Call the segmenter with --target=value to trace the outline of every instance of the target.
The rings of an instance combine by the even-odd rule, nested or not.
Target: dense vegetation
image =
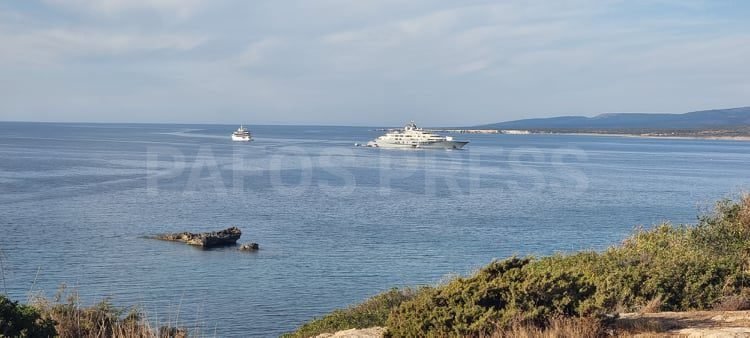
[[[5,295],[0,295],[0,337],[51,337],[56,335],[55,322],[48,318],[43,318],[40,312],[35,308],[27,305],[23,305],[9,299]]]
[[[126,309],[115,307],[107,299],[92,306],[86,307],[81,304],[76,293],[66,293],[64,287],[53,300],[38,298],[32,300],[27,306],[12,300],[0,294],[0,337],[81,337],[100,338],[121,337],[125,338],[178,337],[186,337],[185,331],[176,328],[166,327],[155,330],[149,326],[137,309]],[[67,294],[66,301],[60,300]]]
[[[698,131],[705,130],[717,130],[743,128],[746,132],[750,122],[750,106],[737,108],[700,111],[679,114],[625,113],[607,113],[598,115],[594,117],[574,116],[563,116],[547,118],[537,118],[504,122],[480,126],[480,128],[503,129],[552,130],[647,130],[661,130],[665,131],[686,130]]]
[[[423,288],[404,297],[386,297],[400,293],[395,290],[345,310],[339,310],[305,325],[291,336],[310,336],[320,333],[358,327],[387,326],[389,335],[397,337],[422,336],[489,336],[517,328],[519,324],[532,327],[544,328],[563,319],[604,319],[621,312],[679,311],[717,308],[724,310],[746,309],[749,305],[750,279],[750,197],[745,196],[738,201],[725,200],[718,203],[714,212],[700,217],[698,224],[693,226],[662,224],[649,230],[639,229],[622,243],[602,252],[589,252],[543,257],[514,258],[493,262],[472,276],[456,278],[440,286]],[[363,321],[363,313],[377,313]]]
[[[388,317],[391,310],[405,301],[412,299],[417,292],[410,289],[399,290],[393,289],[375,296],[358,305],[344,309],[335,311],[322,318],[306,324],[301,327],[295,332],[291,334],[284,335],[284,337],[309,337],[325,332],[335,332],[341,330],[352,328],[363,328],[382,325]]]

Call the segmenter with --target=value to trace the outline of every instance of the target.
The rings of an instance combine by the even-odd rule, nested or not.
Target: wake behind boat
[[[233,132],[231,137],[232,141],[243,141],[245,142],[252,141],[252,136],[250,132],[242,125],[237,129],[237,130]]]
[[[370,147],[385,148],[415,148],[438,149],[460,149],[470,142],[466,141],[456,141],[450,136],[443,136],[417,127],[413,120],[404,127],[405,128],[392,130],[374,140],[368,142],[366,146]]]

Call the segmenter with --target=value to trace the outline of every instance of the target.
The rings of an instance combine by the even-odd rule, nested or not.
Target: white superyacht
[[[237,130],[232,133],[231,137],[232,141],[243,141],[245,142],[252,141],[252,137],[250,132],[242,125],[237,129]]]
[[[387,148],[416,148],[439,149],[462,149],[469,141],[456,141],[450,136],[443,136],[417,127],[413,120],[401,129],[389,130],[385,135],[381,136],[374,140],[368,142],[366,146],[370,147]]]

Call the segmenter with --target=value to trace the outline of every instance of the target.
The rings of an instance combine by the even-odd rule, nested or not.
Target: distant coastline
[[[707,129],[705,130],[643,130],[639,131],[621,130],[529,130],[531,134],[577,135],[590,136],[609,136],[630,137],[647,138],[670,139],[692,139],[715,140],[723,140],[750,141],[750,131],[744,129],[728,130],[717,130]]]
[[[568,135],[593,136],[604,136],[627,137],[641,138],[664,139],[681,139],[718,140],[748,141],[750,141],[750,135],[739,135],[735,136],[723,135],[716,135],[712,136],[708,135],[678,135],[656,134],[639,134],[617,133],[606,133],[584,132],[551,132],[543,133],[532,133],[535,134],[545,134]]]
[[[633,131],[597,130],[599,131],[585,130],[529,130],[529,134],[540,135],[540,134],[559,135],[584,136],[598,136],[621,137],[646,138],[659,139],[674,139],[719,140],[750,141],[750,133],[735,131],[704,130],[698,131],[640,131],[642,132]]]
[[[555,134],[629,136],[653,138],[688,139],[739,140],[743,141],[750,140],[750,107],[733,108],[698,111],[678,114],[666,113],[606,113],[591,117],[579,116],[563,116],[544,118],[536,118],[503,122],[472,127],[470,129],[525,130],[535,134],[549,133]]]
[[[741,129],[735,130],[702,130],[680,131],[665,130],[659,131],[633,131],[601,130],[566,130],[544,129],[533,129],[529,130],[515,129],[506,130],[494,129],[433,129],[433,131],[445,132],[449,133],[486,134],[525,135],[540,135],[544,134],[557,135],[601,136],[633,137],[642,138],[671,139],[688,139],[721,140],[750,141],[750,130]]]

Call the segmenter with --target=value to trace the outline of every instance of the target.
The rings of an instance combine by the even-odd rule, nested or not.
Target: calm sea
[[[31,294],[53,295],[61,284],[77,290],[87,304],[109,296],[116,305],[141,305],[156,324],[179,324],[209,336],[276,336],[332,309],[355,303],[390,287],[435,283],[453,274],[466,274],[495,258],[586,249],[601,249],[619,242],[636,226],[662,222],[691,223],[716,200],[737,194],[749,185],[750,142],[653,139],[595,136],[529,135],[453,135],[472,142],[462,151],[379,150],[352,146],[356,142],[363,143],[381,134],[373,128],[301,126],[249,126],[257,140],[249,144],[232,143],[228,136],[237,126],[201,125],[80,124],[0,123],[0,249],[2,253],[2,290],[23,302]],[[232,248],[202,250],[179,244],[143,238],[160,232],[217,230],[235,224],[243,230],[242,242],[259,242],[261,251],[247,254]]]

